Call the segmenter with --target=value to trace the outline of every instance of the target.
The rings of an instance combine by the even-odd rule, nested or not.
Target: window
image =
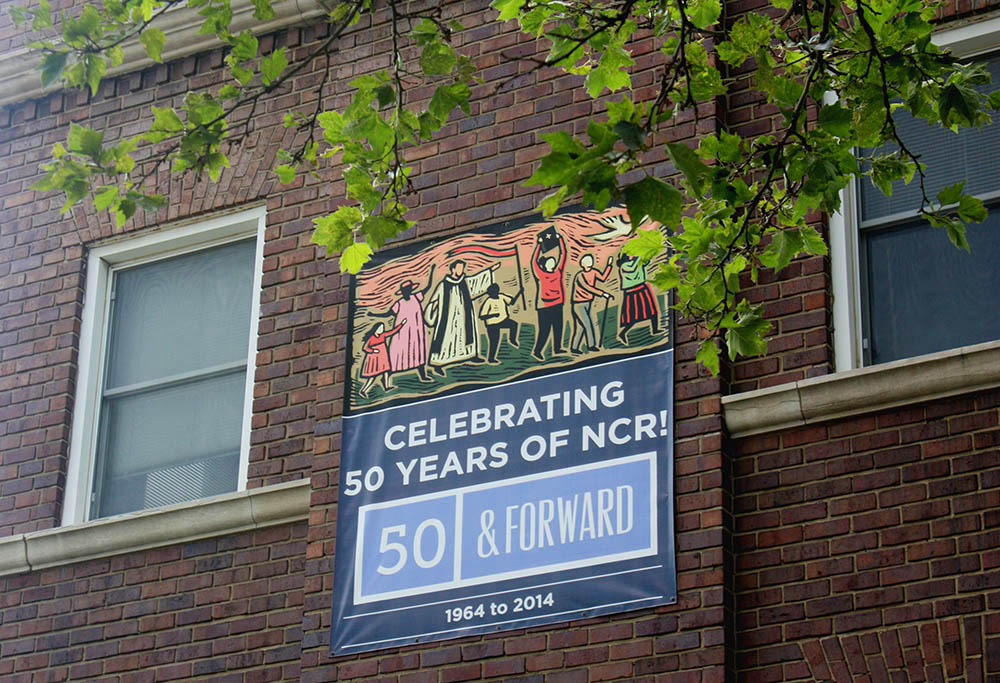
[[[967,178],[966,189],[984,199],[991,213],[985,224],[969,226],[968,236],[972,249],[971,255],[952,246],[943,230],[936,229],[915,216],[921,195],[917,184],[895,183],[892,196],[887,198],[865,178],[846,195],[841,217],[831,221],[831,253],[834,263],[834,315],[837,370],[876,364],[1000,338],[1000,316],[996,315],[991,293],[1000,289],[1000,270],[996,266],[1000,255],[1000,175],[995,170],[1000,151],[1000,117],[990,126],[953,133],[930,127],[906,114],[897,117],[896,124],[908,145],[928,166],[928,195],[933,196],[942,188]],[[997,48],[984,42],[999,27],[994,20],[937,35],[937,43],[950,46],[953,52],[987,62],[995,86],[1000,83],[1000,55],[984,55],[982,51]]]
[[[192,500],[245,488],[254,357],[264,211],[259,209],[95,248],[89,254],[77,395],[63,523],[67,524]]]

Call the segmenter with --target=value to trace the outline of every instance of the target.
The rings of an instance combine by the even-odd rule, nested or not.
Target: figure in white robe
[[[473,275],[465,275],[465,261],[457,260],[450,265],[448,274],[439,284],[425,306],[425,317],[427,324],[433,330],[430,347],[430,364],[433,371],[444,376],[443,366],[464,361],[480,363],[485,361],[480,355],[479,335],[472,300],[484,294],[493,280],[493,271],[499,264]]]

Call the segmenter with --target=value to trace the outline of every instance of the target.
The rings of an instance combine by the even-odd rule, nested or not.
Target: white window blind
[[[245,240],[113,271],[112,276],[103,381],[101,387],[91,518],[100,517],[184,501],[236,490],[238,481],[255,265],[255,240]]]

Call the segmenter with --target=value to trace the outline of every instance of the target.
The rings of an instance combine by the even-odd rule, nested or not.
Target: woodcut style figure
[[[466,361],[477,363],[485,362],[480,355],[479,339],[472,300],[483,295],[493,280],[493,272],[500,264],[496,264],[474,275],[467,276],[465,271],[466,261],[458,259],[450,264],[448,273],[436,288],[425,309],[425,320],[433,331],[430,347],[430,364],[433,371],[441,376],[445,374],[444,367],[450,364]]]
[[[487,290],[487,298],[480,309],[479,317],[485,322],[489,343],[488,362],[492,364],[498,364],[497,354],[502,330],[506,329],[508,333],[508,342],[515,348],[519,347],[518,336],[519,326],[517,322],[511,318],[509,308],[512,302],[521,294],[521,289],[513,296],[509,296],[500,292],[499,284],[492,283]]]
[[[359,392],[362,397],[367,397],[369,391],[379,377],[381,377],[384,389],[388,391],[391,387],[388,383],[387,378],[391,368],[387,346],[387,340],[407,324],[404,320],[386,332],[384,323],[376,323],[365,337],[363,349],[365,354],[363,367],[360,374],[362,378],[366,378],[366,382]]]
[[[599,350],[600,337],[596,334],[592,311],[592,305],[596,296],[605,299],[605,306],[611,295],[598,287],[596,283],[606,281],[612,272],[613,258],[609,257],[604,271],[595,270],[593,256],[585,253],[580,260],[581,269],[573,279],[571,294],[573,325],[573,336],[570,344],[572,353],[582,353],[581,344],[585,336],[588,348],[592,351]]]
[[[422,303],[432,281],[434,269],[432,264],[426,287],[422,290],[415,291],[417,286],[412,280],[406,280],[401,284],[397,293],[400,297],[393,304],[387,312],[378,315],[387,316],[395,316],[395,323],[406,323],[389,346],[389,355],[390,367],[393,374],[416,369],[421,380],[426,382],[430,381],[425,368],[428,359],[427,340],[424,322],[424,311]]]
[[[641,321],[650,320],[651,334],[657,334],[659,330],[658,320],[659,312],[651,287],[646,282],[646,267],[638,257],[631,257],[624,253],[620,253],[618,258],[621,286],[623,294],[620,313],[618,337],[623,344],[628,344],[626,334],[632,326]]]
[[[550,228],[537,235],[536,245],[531,261],[532,269],[537,285],[537,296],[536,303],[538,326],[532,355],[539,360],[544,360],[541,354],[551,334],[553,345],[553,355],[562,354],[563,305],[565,300],[564,274],[567,257],[567,250],[564,237]],[[546,245],[554,242],[558,249],[558,258],[543,254]]]

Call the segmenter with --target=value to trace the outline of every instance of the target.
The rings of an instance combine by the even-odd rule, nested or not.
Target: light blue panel
[[[361,553],[364,570],[360,573],[363,597],[450,582],[454,577],[456,497],[446,494],[439,498],[399,504],[394,506],[362,510],[361,521],[364,526]]]
[[[654,542],[649,512],[651,508],[650,464],[648,459],[605,466],[596,464],[588,469],[466,493],[463,502],[462,579],[469,579],[513,572],[533,572],[550,566],[572,562],[591,564],[607,557],[651,549]]]

